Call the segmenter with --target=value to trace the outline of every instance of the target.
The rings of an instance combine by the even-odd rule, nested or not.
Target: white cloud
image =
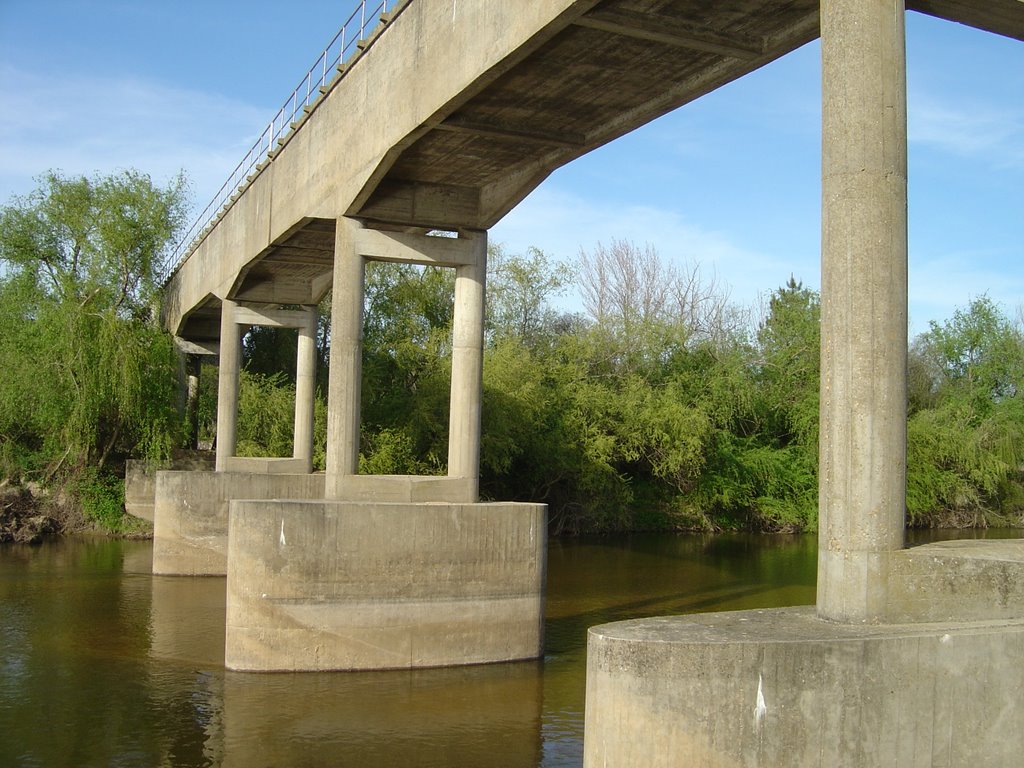
[[[928,145],[941,151],[972,158],[984,158],[992,166],[998,168],[1024,167],[1024,108],[999,108],[989,104],[972,104],[967,101],[960,101],[954,106],[931,97],[920,95],[912,99],[908,117],[908,136],[910,141]]]
[[[8,65],[0,65],[0,102],[6,106],[0,114],[0,200],[35,188],[34,177],[52,168],[68,174],[108,173],[132,167],[151,175],[157,183],[164,183],[183,169],[189,174],[198,207],[204,206],[254,141],[268,116],[252,105],[202,92],[192,91],[127,76],[115,78],[73,74],[56,77],[27,72]]]
[[[956,309],[965,309],[973,299],[985,295],[1001,305],[1012,318],[1024,292],[1024,275],[1005,269],[1006,254],[1000,252],[974,251],[946,253],[930,259],[922,259],[912,252],[910,256],[909,279],[911,333],[915,334],[925,331],[929,320],[942,321],[951,317]]]
[[[630,241],[638,245],[650,244],[666,260],[697,267],[705,280],[714,279],[719,287],[727,292],[734,303],[754,307],[762,294],[779,284],[780,278],[794,272],[810,281],[817,279],[819,264],[798,265],[763,252],[752,251],[736,243],[728,233],[704,229],[689,222],[679,212],[647,205],[625,205],[599,199],[585,199],[547,183],[536,190],[491,230],[491,242],[502,244],[510,253],[521,253],[531,246],[538,247],[554,258],[570,262],[576,259],[581,249],[590,250],[598,243],[610,244],[613,239]]]

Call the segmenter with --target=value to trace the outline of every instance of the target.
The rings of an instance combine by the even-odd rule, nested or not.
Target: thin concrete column
[[[457,267],[454,301],[453,339],[450,406],[448,476],[478,480],[481,432],[482,366],[484,327],[487,238],[486,231],[471,234],[475,263]]]
[[[227,461],[234,456],[236,447],[240,365],[241,357],[241,330],[236,322],[235,313],[237,306],[235,302],[224,299],[222,305],[219,362],[216,449],[216,471],[226,471]]]
[[[201,368],[202,364],[201,356],[192,354],[185,354],[186,392],[185,413],[189,432],[188,437],[188,447],[193,450],[198,448],[198,419],[199,415],[198,404]]]
[[[298,330],[294,429],[293,442],[293,458],[302,460],[307,464],[307,473],[312,471],[314,417],[315,399],[317,306],[307,306],[303,308],[305,315],[305,322]]]
[[[822,0],[821,11],[823,86],[823,176],[819,542],[817,612],[822,618],[846,622],[877,621],[884,612],[891,554],[903,547],[905,522],[906,445],[907,249],[906,90],[904,10],[903,0]]]
[[[341,216],[337,221],[332,302],[331,357],[329,379],[326,499],[341,498],[341,486],[344,477],[358,474],[360,424],[360,392],[365,269],[364,260],[356,248],[355,239],[362,226],[356,220]]]

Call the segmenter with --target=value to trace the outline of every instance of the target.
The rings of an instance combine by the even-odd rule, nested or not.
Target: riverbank
[[[6,480],[0,483],[0,543],[8,542],[34,544],[48,537],[77,533],[97,529],[84,516],[79,505],[63,492],[51,492],[34,483],[21,486],[12,485]]]
[[[145,521],[125,514],[122,525],[116,530],[112,530],[89,519],[83,512],[80,503],[65,491],[49,491],[34,483],[16,487],[6,480],[0,482],[0,543],[9,542],[35,544],[48,537],[85,533],[93,533],[117,538],[146,539],[152,538],[152,526]],[[984,510],[960,511],[937,513],[928,519],[934,523],[929,526],[915,526],[911,528],[952,529],[1024,528],[1024,516],[1017,512],[1007,514]],[[574,530],[570,535],[644,533],[711,533],[708,529],[686,530],[671,525],[663,529],[653,530],[649,528],[592,531],[586,530]],[[730,528],[716,531],[726,533],[764,532]],[[786,532],[797,534],[808,531],[791,530]],[[553,535],[565,534],[567,531],[552,531]]]

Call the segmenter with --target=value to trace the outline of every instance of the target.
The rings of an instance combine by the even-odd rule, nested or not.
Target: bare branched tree
[[[656,250],[648,244],[641,248],[628,241],[614,239],[609,247],[599,243],[589,252],[580,250],[579,284],[584,307],[591,318],[604,332],[620,337],[629,346],[654,331],[662,338],[671,337],[676,344],[706,342],[718,343],[735,336],[750,321],[730,305],[727,291],[720,288],[716,279],[705,279],[696,265],[680,267],[662,260]]]

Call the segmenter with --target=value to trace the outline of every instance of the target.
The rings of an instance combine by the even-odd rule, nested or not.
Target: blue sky
[[[208,201],[355,5],[349,0],[292,4],[228,0],[0,0],[0,202],[34,188],[33,177],[51,168],[86,174],[136,167],[163,183],[183,168],[191,179],[197,208]],[[560,259],[573,260],[580,250],[617,238],[652,244],[664,258],[699,266],[703,275],[728,289],[734,302],[750,306],[792,275],[816,288],[819,283],[820,50],[815,42],[752,75],[715,92],[559,170],[490,232],[511,253],[535,246]],[[1015,315],[1024,300],[1024,44],[915,14],[908,14],[908,99],[910,150],[910,317],[914,334],[985,292]]]

